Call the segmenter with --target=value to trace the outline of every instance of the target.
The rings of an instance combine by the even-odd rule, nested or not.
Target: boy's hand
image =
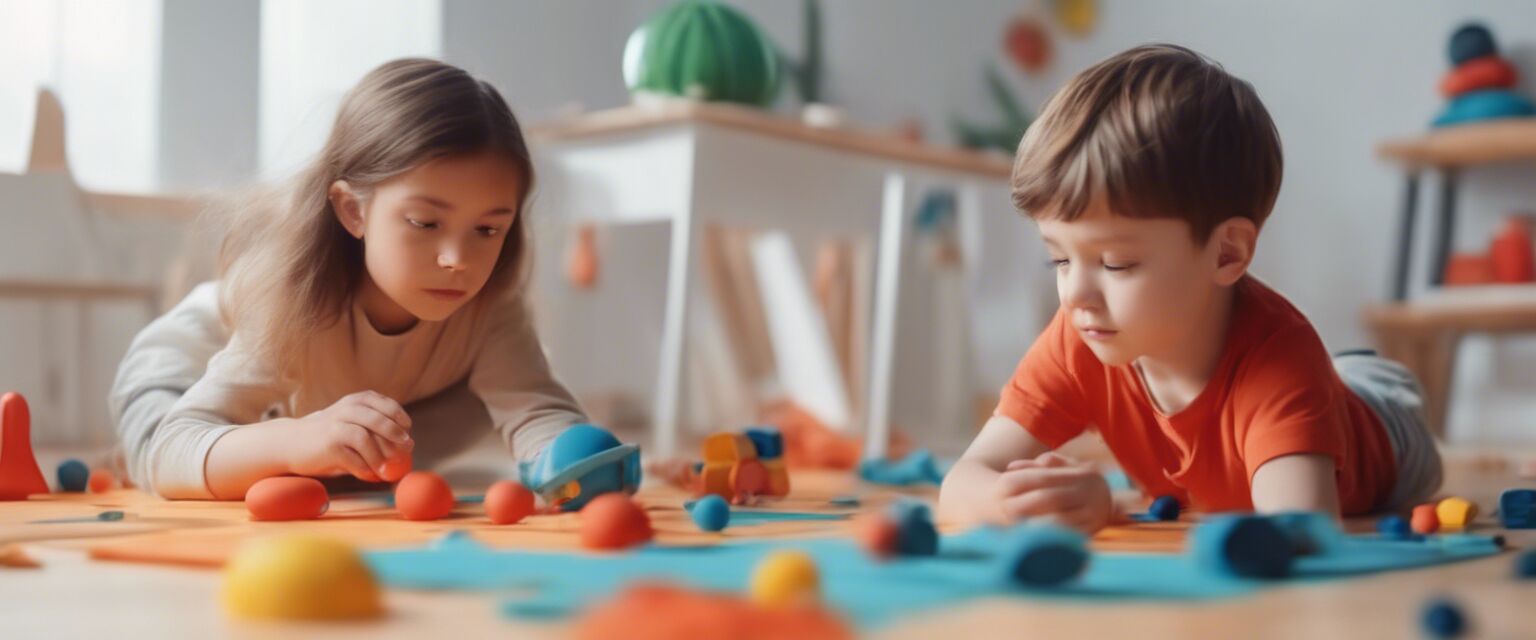
[[[1012,461],[994,484],[1003,515],[1010,520],[1039,518],[1091,534],[1110,523],[1114,511],[1110,488],[1104,477],[1092,466],[1048,451],[1037,458]]]
[[[288,423],[292,433],[287,465],[292,473],[309,476],[332,476],[346,473],[368,482],[380,482],[385,473],[381,470],[387,461],[408,453],[413,449],[414,442],[410,436],[411,420],[398,402],[374,391],[364,391],[345,396],[329,407]]]

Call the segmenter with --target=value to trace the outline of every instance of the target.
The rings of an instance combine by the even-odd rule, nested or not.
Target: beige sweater
[[[324,331],[306,356],[313,380],[302,388],[278,377],[249,354],[238,335],[229,337],[219,321],[216,283],[206,283],[193,290],[179,305],[140,331],[121,364],[109,398],[110,410],[118,429],[130,476],[138,485],[167,498],[211,499],[203,468],[212,444],[230,430],[280,416],[300,417],[325,408],[350,393],[371,389],[406,405],[467,381],[469,390],[483,402],[492,424],[516,459],[529,460],[551,439],[568,426],[585,420],[574,398],[552,375],[535,332],[521,304],[509,303],[494,308],[478,323],[461,313],[440,322],[423,321],[400,335],[380,335],[355,304],[334,327]],[[483,428],[483,417],[412,427],[457,430]],[[445,436],[415,432],[413,437]]]

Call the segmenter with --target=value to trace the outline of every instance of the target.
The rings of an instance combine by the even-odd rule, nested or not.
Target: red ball
[[[323,484],[314,478],[294,476],[264,478],[252,485],[245,495],[245,504],[254,521],[282,521],[315,519],[324,514],[329,508],[329,496]]]
[[[436,473],[425,471],[416,471],[408,474],[397,484],[395,492],[395,507],[404,519],[422,521],[439,519],[449,514],[453,509],[455,502],[452,490],[444,479]]]
[[[95,469],[90,472],[87,484],[88,490],[92,493],[103,493],[112,490],[116,485],[115,475],[110,471],[106,469]]]
[[[382,466],[380,476],[383,481],[388,482],[394,482],[399,480],[412,471],[413,464],[413,460],[411,452],[406,452],[398,456],[387,460]]]
[[[1411,528],[1417,533],[1425,535],[1436,533],[1439,528],[1439,521],[1436,504],[1431,503],[1417,506],[1413,509],[1411,519]]]
[[[503,480],[493,484],[486,493],[484,504],[487,515],[492,523],[500,525],[515,524],[534,512],[535,494],[517,482]]]
[[[854,534],[855,538],[862,548],[871,556],[881,560],[890,558],[896,554],[898,544],[899,528],[893,520],[883,514],[876,513],[864,517],[856,522]]]
[[[620,550],[643,544],[651,540],[654,534],[648,517],[643,508],[623,493],[614,492],[597,496],[580,511],[581,525],[580,537],[583,547],[598,550]]]

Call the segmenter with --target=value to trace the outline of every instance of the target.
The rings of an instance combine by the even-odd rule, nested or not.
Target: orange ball
[[[386,482],[394,482],[399,480],[412,471],[413,465],[413,459],[410,452],[406,452],[396,457],[389,459],[383,464],[380,475],[382,480]]]
[[[437,474],[429,471],[415,471],[406,475],[398,484],[395,491],[395,507],[404,519],[422,521],[439,519],[449,514],[455,505],[455,500],[451,489],[445,480]]]
[[[116,485],[115,475],[110,471],[106,469],[95,469],[90,472],[87,484],[88,490],[92,493],[103,493],[112,490]]]
[[[329,509],[329,495],[323,484],[314,478],[295,476],[268,477],[252,485],[246,493],[245,504],[253,520],[270,521],[308,520],[318,518]]]
[[[652,539],[654,535],[649,518],[641,506],[622,493],[614,492],[598,496],[580,510],[581,525],[580,537],[583,547],[599,550],[620,550],[646,543]]]
[[[535,501],[534,494],[522,485],[516,482],[503,480],[493,484],[486,493],[484,504],[487,515],[492,523],[500,525],[515,524],[534,512]]]
[[[854,537],[861,547],[871,556],[878,559],[886,559],[896,555],[899,532],[897,524],[890,518],[875,512],[860,519],[855,523]]]
[[[1413,509],[1410,522],[1412,530],[1417,533],[1425,535],[1436,533],[1440,526],[1436,504],[1431,503],[1417,506]]]

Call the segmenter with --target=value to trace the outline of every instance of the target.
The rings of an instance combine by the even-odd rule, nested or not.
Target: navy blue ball
[[[1536,579],[1536,550],[1526,550],[1517,556],[1514,563],[1515,571],[1515,578],[1523,580],[1531,580]]]
[[[1459,65],[1473,59],[1498,53],[1497,47],[1490,31],[1484,25],[1476,23],[1469,23],[1462,26],[1455,31],[1450,39],[1448,53],[1453,64]]]
[[[711,494],[703,497],[694,503],[690,511],[690,516],[698,527],[702,530],[710,532],[717,532],[723,530],[728,525],[730,517],[730,510],[729,505],[723,498],[718,495]]]
[[[1384,538],[1394,540],[1408,540],[1412,538],[1413,533],[1411,529],[1410,524],[1407,520],[1397,515],[1388,515],[1377,520],[1377,530]]]
[[[1422,620],[1423,629],[1430,636],[1434,638],[1455,638],[1460,636],[1466,631],[1466,623],[1464,615],[1458,606],[1449,600],[1437,599],[1428,603],[1424,609]]]
[[[57,467],[57,477],[60,490],[66,492],[84,492],[87,487],[90,471],[86,464],[76,459],[67,459]]]
[[[1164,495],[1155,499],[1149,508],[1148,512],[1150,516],[1160,521],[1172,521],[1177,520],[1180,514],[1181,507],[1177,499],[1172,496]]]
[[[915,501],[903,500],[892,504],[886,511],[897,526],[897,554],[904,556],[932,556],[937,554],[939,542],[938,532],[932,520],[931,512],[926,505]]]

